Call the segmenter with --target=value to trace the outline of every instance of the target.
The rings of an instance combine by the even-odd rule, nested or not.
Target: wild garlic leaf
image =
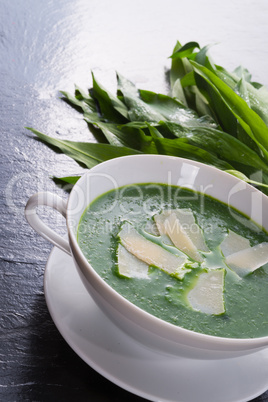
[[[191,62],[197,74],[204,78],[214,92],[217,92],[226,106],[231,111],[233,115],[239,122],[248,135],[255,141],[268,162],[268,128],[264,122],[247,104],[241,97],[231,90],[232,89],[213,73],[204,67],[192,61]]]
[[[97,81],[93,73],[92,74],[93,84],[92,93],[92,97],[97,101],[100,108],[101,114],[108,120],[119,123],[125,123],[128,118],[128,114],[127,109],[123,102],[119,100],[116,96],[105,90]]]
[[[207,164],[215,166],[220,169],[226,170],[229,169],[233,169],[232,165],[225,161],[217,157],[213,154],[205,150],[193,145],[187,143],[187,139],[183,138],[172,139],[156,137],[155,135],[154,140],[157,150],[159,154],[169,155],[173,156],[177,156],[201,162]]]
[[[160,120],[168,120],[180,122],[182,124],[196,126],[201,125],[211,126],[215,127],[216,125],[213,120],[200,120],[196,112],[188,108],[178,100],[167,95],[155,93],[151,91],[141,90],[138,91],[134,84],[120,75],[118,75],[118,91],[123,97],[125,103],[129,109],[128,114],[131,121],[138,121],[157,122]]]
[[[198,44],[194,42],[190,42],[182,46],[178,40],[172,52],[171,59],[170,81],[171,91],[175,86],[176,81],[182,79],[184,76],[193,71],[193,68],[190,63],[187,57],[187,53],[183,50],[187,50],[189,57],[193,52],[196,47],[199,48]],[[193,108],[193,104],[195,103],[195,96],[192,92],[192,88],[184,87],[184,93],[186,102],[186,106]]]
[[[181,59],[187,57],[191,57],[191,56],[196,48],[200,48],[199,44],[196,42],[192,42],[194,41],[190,42],[189,42],[182,46],[181,46],[179,42],[177,42],[176,46],[171,56],[169,56],[173,59]]]
[[[165,132],[164,136],[167,137],[167,132],[173,133],[174,137],[183,138],[188,138],[188,143],[199,147],[213,153],[218,157],[231,163],[237,163],[250,166],[256,169],[260,169],[266,171],[268,174],[268,166],[259,156],[256,152],[237,139],[226,133],[216,129],[208,127],[189,127],[187,128],[173,122],[160,122],[159,129],[161,133]]]
[[[124,101],[128,108],[128,116],[131,122],[132,121],[140,121],[157,122],[164,119],[164,116],[163,116],[152,108],[151,106],[146,104],[143,100],[138,97],[133,98],[127,95],[124,95]]]
[[[255,185],[266,188],[268,188],[268,181],[267,183],[259,182],[258,181],[249,179],[248,177],[241,172],[240,171],[232,170],[226,170],[227,173],[231,174],[236,177],[250,184]]]
[[[248,70],[240,66],[232,73],[229,72],[222,67],[218,66],[216,70],[215,69],[215,74],[231,88],[236,93],[245,100],[249,107],[259,115],[267,126],[268,124],[268,92],[267,88],[259,84],[258,88],[254,83],[251,82],[251,75]]]
[[[132,148],[132,149],[144,152],[147,148],[151,141],[149,137],[144,134],[143,130],[137,127],[125,125],[120,125],[111,123],[99,122],[94,122],[95,126],[99,128],[102,132],[109,143],[110,144],[115,146],[126,147]],[[85,117],[85,120],[88,121],[87,117]],[[144,126],[147,128],[147,125]]]
[[[27,128],[39,137],[42,141],[55,147],[68,156],[72,158],[76,161],[89,169],[99,163],[107,160],[122,156],[139,154],[140,152],[130,148],[124,147],[119,147],[108,144],[97,143],[83,142],[77,142],[66,140],[61,140],[50,137],[32,128]]]
[[[187,107],[187,102],[182,85],[180,79],[177,79],[174,83],[174,84],[171,89],[171,96],[179,101],[186,107]]]
[[[62,187],[66,190],[68,189],[71,190],[72,186],[79,180],[81,176],[77,176],[59,177],[53,176],[53,181],[58,185]]]
[[[77,107],[82,112],[87,113],[97,113],[97,110],[96,105],[94,101],[91,97],[88,97],[87,99],[80,97],[75,96],[65,91],[60,91],[60,93],[65,97],[63,98],[71,104]]]
[[[62,91],[65,100],[77,110],[81,112],[91,131],[99,141],[108,143],[76,142],[51,138],[33,129],[30,130],[43,141],[71,157],[79,163],[89,168],[105,160],[120,156],[140,153],[173,155],[199,161],[229,172],[252,184],[262,186],[262,191],[267,193],[268,179],[267,163],[268,159],[268,91],[264,86],[251,80],[251,74],[241,66],[231,73],[213,62],[208,52],[210,45],[201,48],[197,42],[188,42],[183,46],[177,41],[171,57],[171,68],[170,72],[171,96],[137,88],[132,82],[117,73],[117,94],[112,94],[100,85],[92,73],[93,85],[87,92],[75,85],[74,95]],[[62,182],[72,184],[76,179],[71,176],[62,178]]]
[[[135,84],[117,72],[116,74],[117,78],[117,92],[118,96],[122,95],[127,94],[128,96],[139,97],[139,91],[135,85]]]
[[[251,79],[252,75],[251,74],[248,70],[249,69],[247,69],[240,65],[241,66],[239,66],[234,70],[233,74],[234,74],[239,78],[240,78],[244,77],[246,81],[251,83]]]
[[[198,63],[206,67],[210,70],[213,71],[215,70],[215,66],[211,58],[208,54],[208,51],[212,45],[207,45],[202,48],[201,48],[199,52],[196,53],[194,60]]]
[[[210,105],[209,101],[200,89],[202,89],[197,87],[196,79],[193,69],[179,80],[181,85],[182,90],[184,91],[186,102],[190,103],[192,108],[197,112],[199,116],[207,115],[212,117],[215,122],[217,122],[217,115],[213,109]],[[174,88],[178,85],[176,82]],[[190,93],[190,98],[188,97]]]
[[[164,119],[164,116],[145,102],[141,99],[140,95],[140,91],[138,91],[133,83],[120,75],[117,75],[118,83],[118,92],[122,97],[125,104],[128,110],[128,117],[131,122],[157,122],[160,120]]]
[[[200,119],[197,113],[190,109],[185,107],[181,102],[174,98],[162,94],[158,94],[151,91],[140,90],[140,95],[142,100],[147,104],[156,112],[163,116],[165,120],[179,123],[184,126],[201,126],[216,127],[216,124],[214,120],[208,118],[206,119]]]

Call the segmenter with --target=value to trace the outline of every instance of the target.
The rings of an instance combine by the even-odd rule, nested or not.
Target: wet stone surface
[[[50,177],[54,175],[63,176],[81,172],[81,167],[64,155],[57,154],[36,139],[23,127],[30,126],[55,137],[81,141],[90,138],[90,133],[80,115],[59,99],[59,90],[72,91],[74,82],[86,89],[90,84],[90,70],[94,69],[103,84],[114,87],[114,71],[118,70],[142,88],[165,92],[167,88],[164,72],[169,63],[168,57],[177,39],[183,42],[197,39],[204,44],[214,42],[224,42],[217,52],[225,55],[224,61],[232,68],[242,61],[252,71],[255,67],[256,79],[265,83],[268,57],[263,38],[267,38],[263,11],[248,33],[248,21],[253,21],[251,4],[233,1],[232,5],[236,11],[243,7],[243,17],[237,27],[230,17],[227,2],[218,12],[211,1],[205,7],[204,13],[215,13],[215,18],[210,17],[208,26],[199,19],[200,13],[188,3],[180,14],[178,2],[170,0],[165,5],[152,1],[138,2],[83,0],[53,0],[46,2],[32,0],[0,1],[0,133],[1,139],[0,176],[1,180],[0,205],[0,401],[15,401],[138,401],[145,400],[122,389],[105,379],[80,359],[67,344],[56,328],[47,309],[43,287],[43,276],[46,263],[52,246],[29,227],[24,218],[24,208],[29,196],[38,191],[53,191],[65,198],[69,195],[54,184]],[[65,233],[64,221],[52,212],[44,211],[46,221],[53,222],[59,233]],[[254,31],[256,46],[252,44],[251,54],[262,55],[264,60],[259,66],[248,56],[247,47]],[[216,23],[216,14],[221,12],[228,24],[234,38]],[[192,12],[194,22],[190,33],[187,22],[181,16]],[[260,402],[268,401],[268,392],[254,400]]]

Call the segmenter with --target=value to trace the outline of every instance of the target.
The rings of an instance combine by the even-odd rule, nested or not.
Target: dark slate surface
[[[145,11],[142,2],[127,2],[131,12],[126,12],[126,2],[121,0],[113,2],[106,1],[66,0],[0,0],[0,133],[1,137],[0,252],[0,401],[123,401],[142,401],[143,399],[131,394],[108,381],[83,362],[66,343],[56,328],[47,310],[43,289],[43,272],[52,246],[33,232],[24,219],[23,211],[28,197],[37,191],[44,190],[54,191],[67,199],[67,193],[57,187],[49,177],[54,174],[61,176],[82,171],[79,167],[65,156],[55,154],[23,128],[30,125],[48,134],[64,138],[83,140],[90,137],[86,126],[79,115],[66,104],[59,100],[59,89],[72,90],[74,81],[85,88],[89,81],[90,69],[95,69],[101,79],[111,84],[112,72],[117,69],[146,89],[165,90],[164,63],[177,38],[178,33],[175,19],[169,16],[168,12],[150,0]],[[171,18],[171,23],[164,34],[161,25],[162,18],[167,22]],[[57,219],[57,229],[64,234],[64,222]],[[208,28],[205,35],[203,29],[200,40],[210,41]],[[268,392],[254,400],[260,402],[268,401]],[[185,41],[196,39],[188,33],[181,39]],[[47,213],[46,220],[53,222],[54,213]],[[169,0],[169,9],[177,2]],[[223,32],[219,31],[219,41],[223,37]]]

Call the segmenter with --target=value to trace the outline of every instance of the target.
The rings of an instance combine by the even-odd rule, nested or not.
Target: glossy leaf
[[[268,174],[268,165],[261,159],[257,153],[237,139],[226,133],[219,130],[207,127],[191,127],[187,128],[183,127],[178,124],[170,122],[161,122],[160,127],[160,132],[164,133],[168,132],[173,134],[175,137],[186,138],[189,144],[197,146],[214,154],[221,159],[228,161],[231,163],[237,163],[247,165],[256,169],[265,170]]]
[[[183,49],[184,48],[188,47],[188,54],[190,55],[194,49],[192,43],[189,45],[182,46],[178,40],[173,50],[173,52],[171,56],[172,62],[171,60],[170,82],[171,87],[172,89],[174,85],[177,80],[182,78],[184,75],[193,70],[192,66],[191,65],[186,57],[185,58],[186,54]],[[183,56],[184,53],[184,58]]]
[[[217,127],[214,120],[200,118],[194,111],[190,109],[185,107],[182,103],[177,100],[166,95],[154,93],[155,92],[141,90],[140,93],[141,99],[147,104],[156,112],[160,114],[165,120],[179,123],[184,126],[200,126]]]
[[[187,139],[183,138],[172,139],[164,138],[160,138],[155,132],[155,127],[151,133],[154,137],[156,148],[159,154],[167,155],[176,156],[182,157],[201,162],[207,164],[215,166],[220,169],[226,170],[229,169],[233,169],[232,165],[218,158],[214,155],[205,150],[195,146],[187,143]]]
[[[122,156],[139,154],[140,152],[130,148],[124,147],[119,147],[108,144],[93,143],[87,142],[77,142],[65,140],[61,140],[50,137],[32,128],[27,128],[39,137],[42,141],[55,147],[65,154],[88,168],[90,168],[101,162],[118,157]]]
[[[109,143],[114,146],[127,147],[140,151],[145,152],[148,146],[150,146],[151,140],[148,136],[145,135],[142,129],[134,126],[128,125],[119,125],[111,123],[95,122],[95,126],[99,128],[102,132],[106,138]],[[85,117],[85,120],[88,121],[87,117]],[[146,123],[144,127],[148,128],[147,127]]]
[[[53,176],[53,180],[57,185],[65,190],[65,191],[69,192],[79,179],[82,176],[77,176],[59,177]]]
[[[101,113],[107,119],[116,122],[120,123],[124,123],[128,118],[128,114],[127,109],[123,102],[122,102],[115,96],[107,91],[99,84],[95,78],[94,74],[92,74],[93,82],[92,95],[94,99],[98,101]]]
[[[189,42],[182,46],[178,41],[172,53],[170,76],[171,96],[137,88],[132,82],[117,73],[117,92],[115,96],[100,85],[92,73],[93,87],[87,92],[76,86],[74,96],[63,91],[64,99],[75,108],[81,112],[90,129],[99,140],[108,143],[77,142],[52,138],[31,129],[41,140],[71,157],[79,163],[89,168],[105,160],[125,155],[144,153],[179,156],[209,164],[226,171],[254,185],[263,186],[263,191],[267,193],[268,177],[267,162],[268,158],[268,91],[261,84],[252,82],[250,73],[241,67],[231,73],[213,62],[208,53],[210,45],[201,48],[197,42]],[[73,175],[65,178],[57,178],[63,183],[73,184],[76,179]]]
[[[189,42],[184,45],[185,46],[180,46],[179,42],[177,42],[177,48],[175,48],[171,56],[169,56],[173,59],[175,59],[189,57],[193,54],[193,52],[196,48],[200,48],[199,44],[196,42]]]
[[[196,72],[209,83],[212,89],[216,92],[220,94],[221,98],[230,111],[232,112],[234,116],[240,123],[249,136],[253,139],[264,154],[268,161],[268,128],[261,118],[253,111],[241,97],[232,91],[228,85],[223,82],[220,78],[206,68],[192,61],[191,62]]]

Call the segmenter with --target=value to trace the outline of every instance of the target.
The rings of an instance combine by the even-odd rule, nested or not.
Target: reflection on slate
[[[156,4],[153,0],[129,2],[130,11],[123,0],[114,2],[91,0],[53,0],[46,2],[32,0],[0,1],[0,122],[1,148],[0,239],[0,401],[123,401],[139,401],[146,400],[122,389],[102,377],[79,358],[66,343],[56,328],[47,310],[43,289],[43,277],[45,265],[52,246],[32,231],[24,219],[24,207],[30,195],[38,191],[53,191],[67,199],[67,194],[49,178],[54,175],[63,176],[80,173],[82,168],[64,155],[56,154],[40,142],[33,139],[33,135],[25,130],[24,126],[30,126],[50,135],[60,138],[84,141],[90,137],[87,126],[79,114],[67,104],[59,100],[59,90],[72,91],[74,82],[86,89],[89,82],[91,69],[95,69],[105,84],[111,84],[114,70],[120,71],[145,89],[166,90],[164,62],[179,34],[177,20],[180,8],[177,0],[168,0],[165,10],[163,3]],[[219,37],[209,35],[215,27],[212,18],[210,24],[203,29],[202,23],[196,32],[185,33],[183,40],[190,40],[202,32],[204,44],[226,37],[225,29],[219,27]],[[64,234],[64,222],[53,213],[47,212],[46,220],[53,221],[59,232]],[[227,13],[224,4],[222,10],[223,18],[231,18],[228,7],[239,1],[226,1]],[[251,21],[255,21],[254,29],[260,26],[251,5],[247,5]],[[260,402],[268,401],[268,391],[254,400]],[[184,12],[189,14],[196,8],[185,4]],[[245,46],[240,52],[246,52],[250,31],[244,40]],[[228,20],[228,29],[232,31],[232,21]],[[259,37],[267,37],[267,32],[260,32]],[[239,25],[239,32],[248,29]],[[265,48],[260,43],[259,47],[260,53]],[[189,24],[181,21],[186,30]],[[199,22],[199,11],[194,18]],[[206,13],[212,9],[208,3]]]

